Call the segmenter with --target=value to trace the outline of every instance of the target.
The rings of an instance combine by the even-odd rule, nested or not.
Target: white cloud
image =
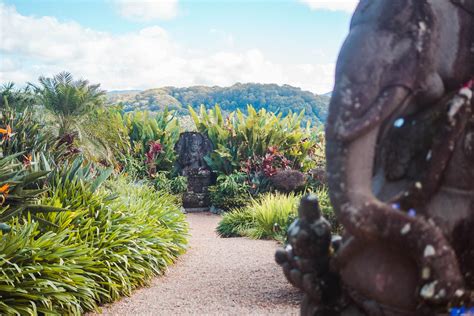
[[[116,6],[120,14],[125,17],[132,20],[146,21],[157,20],[157,19],[164,20],[168,20],[173,18],[177,16],[178,12],[178,0],[114,0]]]
[[[288,84],[318,93],[329,92],[332,88],[333,82],[334,64],[319,64],[277,63],[269,60],[261,50],[257,49],[242,51],[236,51],[230,48],[219,49],[209,54],[193,50],[188,47],[180,47],[168,34],[165,30],[157,26],[148,27],[136,32],[114,35],[85,28],[74,22],[63,23],[52,17],[29,17],[21,15],[13,7],[0,4],[0,82],[13,81],[20,84],[29,81],[35,82],[39,75],[51,76],[63,70],[69,71],[76,77],[86,78],[95,83],[101,83],[104,89],[144,89],[164,86],[215,85],[227,86],[239,82],[250,82]]]
[[[313,10],[322,10],[339,11],[343,11],[353,13],[356,7],[360,0],[298,0],[301,2],[309,6]]]

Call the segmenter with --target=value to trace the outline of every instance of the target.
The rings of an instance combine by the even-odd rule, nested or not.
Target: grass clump
[[[252,199],[251,203],[242,208],[233,210],[223,214],[222,218],[217,227],[217,233],[222,237],[248,237],[254,239],[274,239],[281,242],[286,241],[287,231],[289,226],[297,217],[297,210],[301,197],[300,195],[275,193],[268,193],[263,195],[258,199]],[[330,221],[334,233],[339,233],[342,229],[338,223],[329,199],[327,189],[321,188],[316,193],[318,197],[321,211],[324,217]]]
[[[223,215],[222,219],[217,228],[218,234],[223,237],[235,237],[240,236],[255,239],[273,239],[281,241],[286,238],[286,232],[289,225],[295,218],[297,214],[297,208],[300,198],[299,196],[292,194],[287,195],[278,193],[264,194],[258,199],[252,200],[250,204],[241,209],[236,209]]]

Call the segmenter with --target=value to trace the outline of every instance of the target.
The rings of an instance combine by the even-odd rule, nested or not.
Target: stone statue
[[[336,77],[326,130],[327,173],[331,199],[336,213],[345,230],[342,240],[335,237],[331,245],[304,236],[317,233],[310,230],[320,219],[303,216],[289,232],[290,247],[305,239],[297,255],[291,248],[277,252],[277,259],[291,282],[298,285],[307,293],[302,312],[309,315],[443,315],[452,306],[474,306],[474,103],[472,94],[474,71],[474,0],[361,0],[351,21],[351,30],[341,50],[336,69]],[[329,259],[329,268],[316,266],[315,271],[306,272],[304,265],[298,263],[298,258],[309,256],[309,260],[315,260],[311,244],[319,245],[319,257]],[[319,213],[317,203],[302,203],[305,212]],[[333,290],[327,291],[320,281],[331,276]]]
[[[211,172],[203,158],[212,151],[212,144],[208,137],[200,133],[194,132],[185,132],[181,134],[179,139],[175,146],[175,151],[178,156],[177,162],[180,174],[187,177],[187,191],[183,195],[183,207],[189,212],[199,212],[209,210],[210,200],[208,192],[208,188],[211,184]]]
[[[187,175],[187,173],[201,169],[208,169],[208,168],[203,158],[212,151],[212,144],[208,137],[200,133],[196,132],[185,132],[180,135],[179,141],[175,145],[174,149],[178,156],[177,162],[179,170],[182,175]]]

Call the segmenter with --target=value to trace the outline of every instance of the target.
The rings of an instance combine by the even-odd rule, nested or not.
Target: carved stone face
[[[181,170],[194,169],[205,168],[206,166],[203,158],[212,151],[212,145],[209,139],[204,135],[199,133],[193,132],[186,132],[181,134],[179,139],[175,146],[175,150],[178,156],[178,166]]]

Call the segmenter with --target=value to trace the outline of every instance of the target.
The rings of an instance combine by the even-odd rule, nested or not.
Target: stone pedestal
[[[211,171],[203,169],[205,170],[198,170],[194,172],[190,172],[187,174],[188,182],[187,192],[183,193],[183,206],[187,212],[198,212],[209,211],[210,204],[210,200],[208,192],[208,188],[211,184]]]

